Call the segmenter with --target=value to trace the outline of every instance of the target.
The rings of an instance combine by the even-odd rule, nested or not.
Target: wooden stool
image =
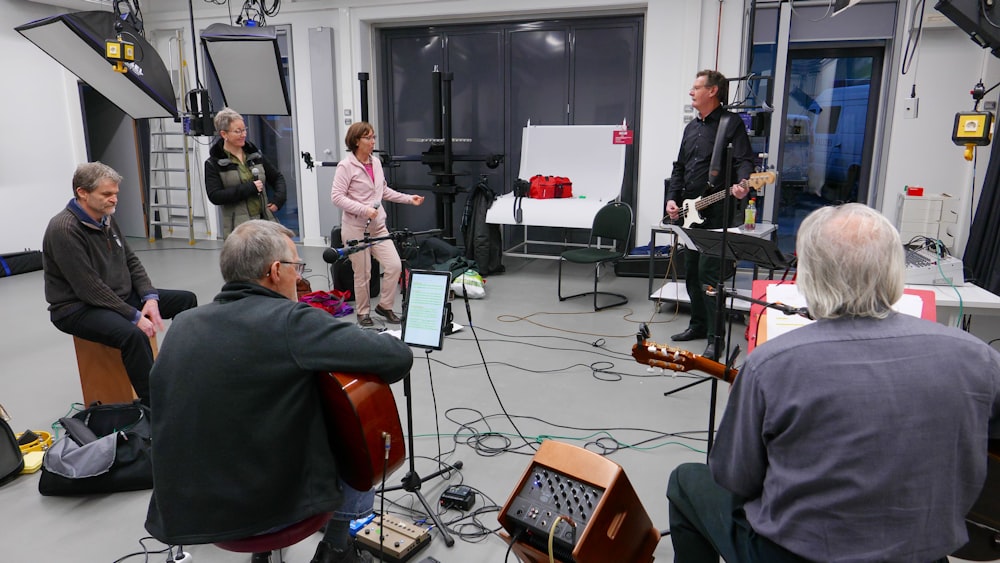
[[[128,403],[137,398],[121,358],[121,350],[74,336],[73,338],[82,388],[84,405],[89,405],[96,401],[104,403]],[[149,338],[154,360],[158,352],[155,335]]]

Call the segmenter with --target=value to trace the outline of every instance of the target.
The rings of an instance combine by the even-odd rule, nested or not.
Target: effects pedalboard
[[[385,526],[381,526],[383,517],[377,516],[360,530],[355,535],[356,544],[376,557],[382,557],[383,561],[394,563],[405,563],[431,541],[429,530],[413,524],[409,524],[390,515],[384,516]]]

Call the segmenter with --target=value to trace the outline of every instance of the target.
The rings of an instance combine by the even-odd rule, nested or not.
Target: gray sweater
[[[821,320],[765,343],[750,354],[733,387],[708,464],[717,483],[745,499],[746,518],[756,532],[806,559],[828,562],[927,562],[951,553],[966,542],[964,518],[985,481],[988,435],[997,436],[996,426],[1000,412],[1000,353],[965,332],[895,312],[886,320],[852,319]]]

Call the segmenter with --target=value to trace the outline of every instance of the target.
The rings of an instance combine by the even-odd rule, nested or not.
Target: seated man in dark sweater
[[[153,355],[149,339],[164,328],[163,319],[170,319],[181,312],[197,306],[197,298],[191,291],[155,289],[139,260],[130,248],[114,218],[122,175],[99,161],[78,166],[73,177],[74,197],[63,210],[51,219],[43,238],[44,291],[53,324],[63,332],[121,350],[123,362],[136,394],[145,404],[149,405],[149,373],[153,363]]]
[[[277,223],[256,219],[238,225],[226,240],[219,260],[225,285],[212,303],[180,316],[171,327],[152,371],[154,488],[146,523],[147,530],[160,541],[173,544],[200,544],[240,539],[278,530],[324,512],[334,513],[312,563],[371,561],[367,553],[361,555],[350,545],[349,521],[371,513],[375,492],[354,490],[343,482],[331,448],[315,374],[325,372],[373,374],[389,384],[405,377],[414,361],[408,346],[393,336],[371,332],[296,300],[296,284],[304,268],[288,229]],[[202,439],[220,432],[229,433],[222,440]],[[268,554],[254,554],[254,563],[267,561]]]

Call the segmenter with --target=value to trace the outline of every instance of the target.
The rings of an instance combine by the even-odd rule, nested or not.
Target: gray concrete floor
[[[427,354],[416,348],[412,382],[415,468],[424,476],[439,469],[438,460],[464,463],[462,470],[425,482],[421,490],[433,507],[447,486],[461,483],[477,490],[476,504],[468,514],[453,510],[440,513],[457,540],[450,548],[434,530],[431,543],[411,560],[432,556],[442,563],[514,561],[498,534],[497,514],[520,481],[540,440],[546,437],[607,454],[607,458],[620,464],[657,529],[669,528],[665,489],[668,474],[678,463],[705,460],[711,384],[701,384],[668,397],[662,393],[693,382],[693,374],[652,373],[631,358],[630,351],[640,322],[649,322],[653,341],[669,343],[669,336],[686,328],[687,314],[670,302],[657,306],[646,298],[646,278],[616,278],[612,272],[602,274],[602,284],[626,293],[629,304],[595,313],[586,297],[560,303],[556,297],[556,262],[507,258],[507,273],[488,277],[486,299],[470,301],[471,322],[461,301],[454,302],[455,320],[467,328],[445,339],[444,349]],[[142,554],[163,549],[143,528],[150,491],[70,498],[42,497],[37,490],[38,474],[21,476],[0,489],[6,543],[0,561],[167,561],[165,554]],[[0,403],[11,413],[13,430],[48,429],[82,400],[71,338],[52,327],[45,309],[41,271],[0,279],[0,310],[5,320],[0,352],[5,368],[0,379]],[[217,265],[219,243],[201,242],[191,248],[183,241],[130,241],[157,286],[194,290],[202,303],[210,301],[222,284]],[[386,511],[411,522],[427,519],[413,493],[395,491],[385,494]],[[329,289],[321,248],[299,248],[313,289]],[[196,562],[249,562],[249,555],[226,552],[212,545],[184,546]],[[318,534],[284,551],[286,561],[308,562],[319,538]],[[570,265],[566,272],[570,291],[589,287],[588,270]],[[662,539],[654,552],[657,561],[673,561],[669,537]],[[393,386],[405,428],[405,400],[401,383]],[[734,324],[734,341],[745,350],[744,324]],[[231,428],[218,428],[216,440],[240,440]],[[728,394],[728,385],[720,384],[717,397],[720,415]],[[706,341],[686,342],[684,348],[700,354]],[[396,485],[407,469],[406,464],[386,481]]]

